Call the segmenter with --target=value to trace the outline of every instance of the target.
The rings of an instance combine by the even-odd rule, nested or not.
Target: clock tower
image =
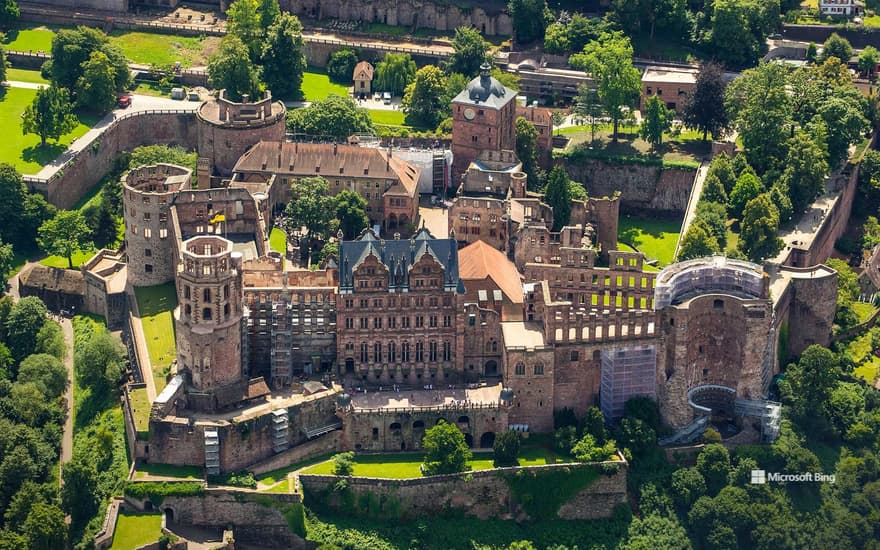
[[[452,150],[453,154],[452,175],[452,187],[457,187],[463,174],[482,151],[515,150],[515,92],[506,88],[497,80],[490,76],[491,66],[485,62],[480,69],[480,76],[472,80],[452,101],[453,126],[452,135]]]

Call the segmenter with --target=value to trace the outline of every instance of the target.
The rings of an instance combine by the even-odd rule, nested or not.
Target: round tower
[[[169,209],[177,192],[190,187],[191,171],[183,167],[165,164],[138,167],[128,172],[123,179],[123,199],[126,251],[128,258],[127,280],[134,286],[149,286],[170,282],[173,278],[177,262],[169,217]]]
[[[241,267],[242,257],[239,252],[233,252],[233,242],[218,236],[205,236],[193,237],[183,243],[177,277],[178,308],[174,309],[179,370],[189,373],[189,382],[196,392],[208,393],[215,389],[239,382],[242,378],[241,347],[242,291]]]
[[[264,98],[252,101],[246,94],[240,102],[234,102],[226,98],[225,90],[221,90],[218,97],[204,102],[197,111],[198,145],[199,156],[211,159],[213,170],[218,176],[229,176],[238,160],[249,148],[261,141],[282,141],[286,133],[286,108],[282,101],[272,101],[271,93],[267,90]]]

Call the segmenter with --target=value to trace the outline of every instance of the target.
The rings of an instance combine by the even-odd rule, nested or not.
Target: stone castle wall
[[[561,161],[573,180],[583,182],[588,194],[594,197],[613,196],[616,191],[620,192],[621,208],[623,212],[644,209],[670,213],[684,213],[697,170],[679,169],[665,169],[659,166],[643,165],[625,165],[613,164],[595,160],[584,160],[574,161],[566,159]]]
[[[569,468],[596,468],[592,463],[505,468],[431,477],[406,479],[381,479],[354,477],[346,478],[348,487],[354,494],[356,503],[370,494],[380,506],[384,503],[390,509],[382,511],[390,514],[396,513],[405,518],[427,517],[456,512],[482,519],[517,517],[523,511],[504,476],[513,476],[522,471],[533,475]],[[618,470],[610,475],[601,474],[559,508],[557,515],[564,519],[594,519],[611,517],[615,505],[626,503],[626,488],[627,466],[625,462],[616,462]],[[300,475],[299,479],[306,494],[319,494],[331,507],[344,508],[337,495],[322,496],[332,491],[340,477],[330,475]]]
[[[281,8],[299,16],[312,19],[336,18],[344,20],[373,22],[417,28],[421,27],[444,31],[453,31],[458,27],[475,27],[485,34],[492,35],[512,35],[512,24],[510,16],[506,11],[506,3],[499,3],[494,7],[459,6],[452,3],[421,0],[357,0],[353,1],[341,0],[282,0]]]
[[[182,112],[143,112],[120,118],[110,125],[100,136],[68,163],[52,178],[48,181],[25,177],[25,181],[32,190],[43,193],[50,203],[60,208],[70,208],[111,169],[119,154],[139,146],[156,144],[177,145],[189,150],[195,149],[197,142],[197,133],[193,114]]]

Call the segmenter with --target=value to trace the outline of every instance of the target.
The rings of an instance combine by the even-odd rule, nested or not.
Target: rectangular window
[[[524,375],[525,373],[525,365],[522,363],[517,363],[515,367],[515,374],[518,375]]]
[[[416,328],[420,328],[424,327],[424,317],[422,316],[416,316]]]
[[[167,238],[168,234],[167,228],[161,228],[160,227],[159,234],[160,239],[164,239]]]
[[[431,328],[435,328],[439,325],[437,325],[437,320],[438,322],[437,316],[430,316],[429,321],[429,325]]]
[[[145,264],[145,272],[148,273],[152,273],[153,271],[153,266],[150,264]]]
[[[450,361],[451,359],[451,344],[449,341],[445,341],[444,343],[443,341],[443,361]]]
[[[382,350],[381,352],[382,347],[381,343],[376,342],[375,344],[374,342],[374,347],[373,354],[375,363],[376,362],[381,362],[382,358]]]
[[[539,363],[534,366],[534,374],[537,375],[543,375],[544,373],[544,365]]]
[[[152,256],[152,252],[151,249],[148,248],[144,250],[144,252],[146,257],[150,257]]]
[[[393,341],[388,344],[388,361],[391,362],[395,362],[396,360],[396,345]]]
[[[346,318],[345,321],[345,328],[348,329],[353,329],[354,327],[354,319],[352,318]]]
[[[451,327],[451,316],[447,315],[443,317],[443,327]]]
[[[410,326],[410,318],[408,317],[402,317],[401,320],[401,324],[402,328],[409,328]]]
[[[403,362],[410,362],[410,346],[409,342],[403,342],[401,345],[401,358]]]
[[[147,227],[146,226],[143,230],[143,236],[148,239],[151,238],[151,229]]]
[[[438,349],[437,342],[431,341],[429,344],[429,361],[433,362],[437,362],[438,353]]]
[[[368,319],[365,317],[359,319],[359,328],[363,329],[367,329],[368,327]]]
[[[390,329],[396,328],[396,317],[390,317],[388,320],[388,328],[392,328]]]
[[[361,343],[360,346],[360,361],[365,364],[368,360],[368,347],[367,343]]]
[[[418,362],[424,361],[424,354],[423,343],[421,342],[417,342],[415,348],[415,352],[416,358],[414,359]]]

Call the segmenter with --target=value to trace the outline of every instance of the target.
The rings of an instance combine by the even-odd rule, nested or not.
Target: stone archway
[[[175,514],[173,509],[169,507],[165,507],[167,508],[164,508],[163,512],[165,516],[165,521],[166,525],[170,525],[174,523]]]
[[[465,433],[464,436],[466,444],[468,448],[472,448],[474,443],[473,440],[473,436],[469,433]]]
[[[498,376],[498,363],[494,360],[490,360],[485,363],[484,370],[484,376]]]
[[[480,439],[480,448],[491,448],[494,446],[495,434],[494,432],[485,432]]]

